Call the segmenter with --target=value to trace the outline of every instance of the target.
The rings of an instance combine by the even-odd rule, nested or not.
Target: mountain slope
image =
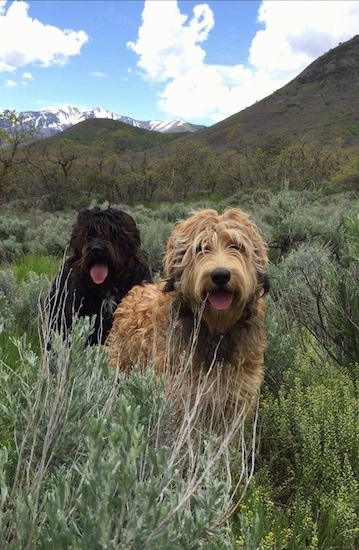
[[[182,133],[164,133],[143,129],[135,126],[131,126],[121,121],[102,118],[86,119],[64,130],[49,137],[45,137],[42,141],[50,146],[65,139],[71,140],[77,144],[85,147],[94,145],[96,141],[105,139],[108,152],[113,151],[122,152],[126,150],[137,150],[145,148],[149,149],[169,143],[174,140],[181,138]]]
[[[180,139],[186,141],[207,141],[214,150],[221,151],[232,148],[238,138],[252,139],[264,137],[271,134],[300,139],[320,140],[324,144],[340,137],[347,141],[359,136],[359,37],[358,35],[330,50],[313,62],[301,73],[288,84],[262,100],[222,121],[207,128],[179,121],[152,121],[142,122],[98,108],[91,111],[83,111],[75,107],[67,107],[55,110],[37,111],[22,114],[36,118],[36,124],[44,135],[58,134],[61,127],[61,137],[70,137],[84,144],[92,142],[99,126],[88,124],[75,129],[78,124],[82,125],[85,121],[103,120],[109,122],[123,123],[136,129],[149,130],[156,134],[180,132]],[[74,129],[69,135],[66,129]],[[109,127],[110,132],[116,131]],[[86,138],[87,131],[91,134]],[[155,141],[155,147],[160,142]]]
[[[230,147],[233,140],[232,133],[248,138],[273,134],[300,138],[312,138],[327,142],[339,137],[346,139],[359,134],[359,35],[339,45],[314,61],[300,74],[284,87],[248,108],[214,125],[185,138],[189,140],[207,140],[214,149],[221,150]]]
[[[115,120],[131,126],[143,129],[165,133],[175,133],[192,132],[204,128],[204,126],[192,124],[182,120],[168,120],[138,121],[129,117],[117,114],[102,108],[96,108],[92,110],[83,110],[73,106],[63,106],[58,108],[50,108],[37,111],[28,111],[19,113],[26,121],[32,121],[39,132],[42,136],[50,136],[63,131],[85,120],[94,119],[106,119]]]

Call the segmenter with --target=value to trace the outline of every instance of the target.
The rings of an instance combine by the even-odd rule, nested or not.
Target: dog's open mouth
[[[233,299],[233,295],[230,291],[223,289],[219,289],[213,291],[208,294],[208,300],[212,307],[217,310],[225,310],[229,308],[232,303]]]
[[[90,275],[93,282],[98,285],[103,283],[105,280],[108,274],[108,266],[105,264],[95,264],[91,267],[90,271]]]

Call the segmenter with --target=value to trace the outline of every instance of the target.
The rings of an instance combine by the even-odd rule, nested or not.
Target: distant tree
[[[356,145],[346,149],[344,153],[345,153],[345,161],[341,163],[339,169],[331,174],[330,181],[331,186],[336,187],[348,189],[359,190],[359,149]]]
[[[60,209],[73,204],[83,195],[86,194],[85,181],[85,176],[82,159],[86,158],[84,154],[85,149],[69,139],[64,139],[52,145],[43,140],[39,141],[34,148],[32,156],[26,159],[26,169],[34,182],[32,186],[34,190],[34,194],[40,199],[43,205],[51,209]]]
[[[171,147],[169,155],[172,161],[171,172],[171,183],[178,198],[187,198],[191,195],[203,190],[208,189],[213,191],[216,185],[216,180],[211,169],[214,154],[206,142],[196,142],[178,141]]]
[[[56,143],[52,151],[52,156],[53,162],[57,163],[60,168],[62,173],[65,186],[68,186],[70,174],[73,167],[74,163],[80,156],[79,146],[74,145],[72,140],[66,138]]]
[[[0,122],[2,127],[0,127],[0,196],[6,198],[9,194],[11,190],[16,184],[16,178],[15,178],[17,167],[27,161],[27,156],[25,153],[25,147],[31,143],[36,138],[36,129],[33,122],[26,121],[25,117],[17,114],[14,110],[4,110],[0,115]]]
[[[276,168],[277,180],[282,182],[282,188],[300,190],[306,188],[318,188],[328,183],[332,176],[340,170],[341,166],[346,164],[347,160],[347,155],[345,150],[341,141],[335,142],[325,146],[320,143],[310,140],[304,136],[286,147],[275,160]]]
[[[119,130],[111,135],[110,142],[110,146],[113,152],[118,155],[122,155],[125,151],[132,148],[134,144],[134,136],[130,129]]]

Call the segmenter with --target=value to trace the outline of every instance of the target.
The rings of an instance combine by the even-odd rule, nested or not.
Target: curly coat
[[[114,310],[121,300],[134,285],[140,284],[144,281],[151,282],[150,270],[140,252],[140,234],[134,219],[124,211],[113,208],[102,209],[96,207],[80,211],[73,227],[69,243],[71,251],[54,282],[48,300],[48,310],[52,327],[66,336],[71,330],[74,317],[95,316],[94,330],[89,339],[88,344],[103,344],[112,325]]]
[[[220,215],[215,210],[207,209],[195,212],[187,219],[178,223],[168,241],[164,264],[164,279],[156,284],[146,284],[134,287],[121,302],[114,313],[114,322],[106,343],[111,366],[126,371],[138,364],[142,369],[152,368],[158,373],[165,373],[168,393],[180,409],[196,406],[207,414],[229,419],[235,416],[247,417],[255,407],[263,377],[263,367],[266,338],[264,323],[265,306],[263,297],[270,287],[265,273],[268,262],[266,246],[255,225],[243,211],[233,208]]]

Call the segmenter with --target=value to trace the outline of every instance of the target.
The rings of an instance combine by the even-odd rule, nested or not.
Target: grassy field
[[[84,345],[90,326],[86,321],[76,324],[69,346],[53,336],[51,352],[44,351],[47,331],[43,313],[43,299],[60,263],[75,212],[49,220],[45,239],[42,225],[23,227],[24,218],[13,216],[10,235],[1,235],[0,298],[1,323],[0,354],[0,548],[67,548],[180,549],[359,549],[359,426],[356,420],[358,408],[359,316],[359,200],[351,194],[337,196],[333,199],[315,194],[279,193],[260,203],[257,197],[248,195],[214,204],[219,210],[234,203],[252,214],[269,244],[271,291],[267,299],[268,347],[265,360],[266,374],[257,417],[242,428],[240,442],[230,444],[214,434],[199,435],[194,441],[185,427],[175,431],[171,406],[166,400],[162,381],[135,371],[127,378],[109,370],[105,350]],[[169,206],[159,205],[155,210],[140,205],[131,210],[142,233],[142,246],[155,274],[160,272],[164,245],[176,219],[185,216],[190,206],[181,204]]]

